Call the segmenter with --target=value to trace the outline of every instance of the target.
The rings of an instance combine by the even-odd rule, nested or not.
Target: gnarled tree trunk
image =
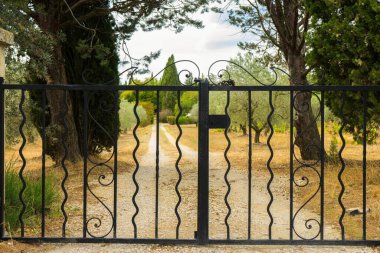
[[[46,130],[47,144],[47,154],[51,156],[56,163],[60,163],[64,159],[75,163],[81,159],[81,153],[79,147],[79,143],[77,130],[75,124],[71,98],[69,91],[59,90],[47,90],[46,95],[50,118],[47,121],[49,124]],[[68,85],[67,76],[64,59],[62,46],[58,35],[54,45],[51,63],[47,64],[47,75],[46,80],[48,85],[55,84]],[[46,10],[47,14],[41,13],[36,19],[40,28],[48,34],[56,34],[60,32],[59,23],[59,17],[55,16],[57,5],[51,4],[46,6]]]
[[[296,128],[295,145],[299,147],[302,159],[307,160],[319,160],[320,156],[321,140],[317,125],[317,118],[314,116],[311,103],[312,93],[299,91],[294,93],[294,112],[295,110],[294,124]],[[308,83],[306,78],[305,59],[304,55],[300,54],[289,54],[287,61],[290,72],[290,79],[291,85],[307,85]]]

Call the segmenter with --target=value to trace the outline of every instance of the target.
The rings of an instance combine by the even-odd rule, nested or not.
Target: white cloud
[[[197,18],[203,21],[205,28],[201,29],[196,29],[192,27],[186,27],[182,32],[177,34],[168,29],[150,32],[136,32],[128,44],[129,49],[133,57],[138,58],[148,54],[153,51],[161,50],[161,56],[151,64],[150,68],[154,75],[165,67],[166,61],[171,54],[174,54],[176,60],[191,60],[197,63],[200,68],[202,74],[206,74],[210,65],[215,61],[220,59],[227,60],[235,56],[240,50],[236,44],[240,41],[247,41],[250,37],[239,32],[239,29],[228,24],[220,14],[212,13],[206,13],[204,14],[197,14]]]

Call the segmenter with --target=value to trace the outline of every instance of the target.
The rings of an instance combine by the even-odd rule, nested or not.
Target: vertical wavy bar
[[[68,132],[68,128],[66,118],[67,112],[68,114],[67,96],[67,92],[65,89],[65,94],[63,103],[64,105],[64,110],[61,117],[62,117],[64,129],[64,132],[62,136],[62,144],[64,148],[64,155],[61,161],[61,165],[64,171],[64,177],[61,184],[61,188],[64,194],[64,198],[62,203],[61,206],[61,210],[64,217],[64,220],[62,226],[62,237],[66,237],[66,226],[68,218],[68,217],[65,210],[65,205],[67,201],[68,197],[68,194],[65,187],[65,184],[68,177],[68,171],[65,164],[66,158],[67,158],[68,150],[67,144],[65,140],[67,139]]]
[[[268,159],[267,164],[267,168],[270,174],[270,178],[267,184],[267,190],[270,196],[270,200],[267,207],[267,211],[269,218],[270,216],[270,221],[268,230],[270,241],[272,238],[272,233],[273,217],[270,211],[271,206],[273,202],[273,195],[270,188],[271,184],[273,180],[274,176],[273,172],[271,168],[271,162],[273,158],[273,150],[270,143],[274,132],[273,126],[271,122],[271,117],[273,116],[274,112],[274,108],[272,98],[273,100],[272,91],[269,91],[269,103],[271,111],[268,115],[267,120],[267,122],[270,128],[270,134],[267,140],[267,145],[270,151],[270,156]]]
[[[19,127],[19,131],[22,138],[22,143],[19,149],[19,154],[22,160],[22,164],[21,168],[19,172],[19,177],[22,183],[22,187],[19,193],[19,199],[22,204],[22,208],[21,210],[18,218],[20,223],[21,229],[21,237],[24,237],[24,227],[23,216],[25,212],[26,208],[26,205],[23,199],[23,194],[26,188],[26,183],[23,176],[23,173],[26,166],[26,160],[23,154],[23,150],[26,144],[26,138],[23,132],[23,126],[25,125],[26,119],[25,113],[23,110],[23,106],[25,99],[25,90],[21,89],[21,97],[19,105],[19,109],[22,116],[22,120]]]
[[[179,190],[179,186],[181,182],[182,178],[182,176],[181,172],[179,168],[179,163],[182,157],[182,153],[179,144],[180,139],[182,135],[182,130],[179,124],[179,119],[182,113],[182,108],[180,102],[180,91],[177,91],[177,101],[179,110],[178,114],[176,118],[176,125],[179,131],[179,134],[176,140],[176,147],[178,151],[178,157],[175,165],[178,175],[178,180],[176,184],[175,189],[178,199],[178,201],[175,207],[175,212],[177,219],[176,235],[176,239],[179,239],[179,230],[181,223],[181,219],[178,210],[182,200]]]
[[[229,183],[228,179],[228,175],[231,168],[231,165],[227,155],[231,145],[231,142],[228,135],[228,131],[230,126],[230,122],[227,127],[225,129],[224,134],[228,144],[224,153],[224,157],[227,163],[227,169],[224,176],[224,179],[227,186],[227,191],[224,199],[226,206],[228,210],[227,214],[225,218],[225,223],[227,231],[227,238],[229,241],[230,237],[230,229],[228,221],[229,217],[231,214],[231,208],[228,201],[228,197],[230,193],[231,189],[230,183]],[[228,89],[227,94],[227,100],[225,108],[225,114],[229,117],[228,110],[230,103],[230,92]]]
[[[251,91],[248,91],[248,124],[249,132],[248,161],[248,238],[250,241],[251,237],[251,218],[252,202],[251,204],[252,198],[252,148],[252,102]]]
[[[137,181],[136,178],[139,168],[139,163],[136,156],[140,143],[140,142],[137,135],[137,130],[140,124],[140,120],[137,112],[137,108],[139,103],[139,91],[135,90],[135,97],[136,101],[135,103],[134,110],[133,110],[137,121],[135,126],[133,130],[133,135],[136,142],[136,146],[134,150],[133,151],[133,158],[136,165],[133,175],[133,180],[135,187],[135,191],[132,198],[132,201],[136,211],[135,212],[132,218],[132,221],[134,229],[134,237],[136,240],[137,236],[137,226],[135,220],[139,212],[139,208],[136,202],[136,197],[139,191],[139,186]]]
[[[341,236],[342,240],[345,240],[345,230],[344,226],[343,221],[345,214],[345,208],[343,204],[342,199],[343,196],[345,191],[345,187],[343,182],[342,179],[342,175],[345,169],[345,162],[342,156],[343,151],[346,143],[343,135],[343,131],[346,124],[346,121],[344,112],[344,108],[346,96],[346,92],[344,91],[343,90],[341,106],[340,108],[342,121],[342,124],[339,130],[339,135],[342,142],[342,145],[339,151],[338,156],[340,160],[341,164],[341,168],[338,175],[338,179],[341,187],[341,190],[338,199],[339,204],[342,210],[341,217],[340,215],[339,222],[341,230]]]

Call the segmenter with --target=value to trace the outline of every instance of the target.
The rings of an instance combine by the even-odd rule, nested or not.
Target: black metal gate
[[[345,169],[345,161],[342,156],[345,141],[342,132],[345,125],[344,120],[340,126],[340,136],[343,142],[339,155],[341,167],[338,179],[341,186],[341,190],[338,201],[342,210],[339,220],[339,238],[326,239],[324,235],[326,223],[325,219],[324,199],[326,187],[324,183],[325,175],[325,154],[324,150],[325,130],[325,92],[333,92],[342,97],[342,104],[344,104],[344,94],[352,92],[360,94],[363,99],[363,143],[362,164],[363,182],[361,191],[362,197],[362,210],[367,210],[367,187],[366,165],[367,145],[366,139],[368,93],[380,94],[380,86],[284,86],[278,85],[240,86],[229,79],[220,82],[196,79],[194,84],[179,86],[150,86],[142,85],[120,86],[98,85],[24,85],[6,84],[0,79],[0,95],[3,102],[5,92],[15,90],[21,92],[19,107],[22,120],[19,128],[22,141],[19,151],[22,162],[18,172],[23,185],[19,195],[22,208],[19,212],[20,229],[11,238],[28,242],[40,241],[47,242],[113,242],[117,243],[218,244],[264,244],[335,245],[380,245],[379,238],[367,238],[367,211],[362,212],[362,234],[360,239],[347,239],[345,235],[345,225],[343,221],[346,211],[342,198],[345,191],[345,184],[342,180],[342,174]],[[42,160],[41,167],[42,189],[42,201],[40,225],[35,230],[41,231],[36,235],[28,236],[23,218],[26,207],[23,193],[27,187],[24,177],[24,171],[28,161],[22,154],[26,141],[23,131],[23,127],[26,121],[24,106],[26,92],[31,90],[41,92],[43,99],[41,103],[43,108],[47,107],[46,92],[53,90],[63,91],[66,98],[70,92],[84,92],[83,109],[83,139],[87,139],[89,134],[87,130],[92,117],[89,106],[92,93],[98,92],[114,94],[114,102],[108,112],[118,118],[118,100],[120,91],[132,91],[135,96],[134,114],[138,122],[132,131],[136,144],[133,151],[134,169],[132,176],[134,186],[132,200],[134,210],[131,218],[133,235],[129,238],[118,236],[118,216],[118,180],[121,180],[118,172],[121,168],[118,164],[118,130],[109,134],[113,144],[111,155],[107,161],[98,163],[90,161],[87,145],[83,146],[84,153],[83,164],[83,193],[81,223],[81,236],[68,236],[66,229],[71,217],[67,215],[67,203],[69,196],[66,187],[66,181],[71,172],[68,168],[64,157],[60,163],[64,174],[60,187],[64,195],[60,208],[63,219],[60,235],[48,236],[46,230],[45,188],[46,168],[46,121],[42,126]],[[156,174],[151,186],[155,193],[154,201],[151,206],[154,211],[154,236],[150,238],[141,238],[138,234],[138,226],[136,222],[140,209],[136,199],[139,194],[139,183],[136,177],[140,168],[140,162],[136,156],[140,143],[137,132],[140,124],[137,108],[139,101],[139,93],[144,91],[154,92],[157,97],[157,108],[159,108],[160,92],[176,92],[179,111],[175,121],[179,131],[176,141],[178,157],[175,163],[175,168],[178,174],[175,189],[178,199],[174,210],[164,209],[165,213],[174,211],[177,219],[174,237],[159,237],[159,230],[159,186],[160,174],[164,168],[160,168],[160,122],[156,120],[156,139],[155,166],[151,166]],[[256,228],[252,227],[252,194],[253,162],[252,133],[249,127],[249,144],[246,151],[248,155],[247,182],[247,215],[240,227],[248,232],[246,238],[234,238],[230,226],[230,215],[234,212],[229,203],[229,195],[231,191],[229,176],[232,167],[227,155],[231,144],[228,135],[231,122],[229,114],[230,96],[234,92],[247,92],[249,126],[253,119],[251,115],[252,94],[256,92],[265,92],[268,97],[270,112],[267,119],[269,130],[267,145],[270,155],[266,164],[269,177],[266,189],[270,197],[266,210],[269,221],[265,238],[253,238],[252,233]],[[180,233],[181,225],[181,216],[179,211],[182,201],[180,188],[182,173],[179,164],[182,157],[180,142],[182,131],[179,120],[182,112],[180,94],[185,91],[199,92],[197,190],[196,225],[193,238],[182,238]],[[271,120],[274,111],[273,92],[285,92],[289,94],[290,128],[288,158],[289,156],[288,181],[289,193],[287,191],[289,212],[288,237],[284,239],[278,239],[273,236],[274,219],[271,207],[276,200],[271,192],[271,184],[275,176],[270,162],[275,154],[270,142],[274,132]],[[209,217],[210,211],[210,170],[209,130],[216,128],[223,129],[228,145],[223,155],[227,164],[224,178],[227,189],[224,200],[227,212],[224,219],[225,233],[224,238],[211,238],[210,233],[210,223],[216,222]],[[304,161],[299,159],[295,151],[294,138],[294,125],[294,116],[302,111],[295,105],[295,97],[301,93],[308,93],[318,98],[320,109],[316,120],[320,120],[321,145],[319,161]],[[4,104],[2,101],[0,111],[0,130],[1,134],[0,151],[1,178],[0,239],[10,239],[10,235],[6,232],[5,212],[15,211],[5,205],[5,182]],[[302,175],[303,185],[295,179],[302,167],[316,172],[318,190],[300,206],[294,207],[295,189],[309,184],[309,178]],[[88,179],[96,166],[106,166],[111,178],[106,182],[107,174],[97,174],[99,187],[113,187],[113,201],[101,198],[94,194]],[[105,226],[102,219],[107,217],[89,214],[88,193],[92,195],[105,209],[110,221],[106,232],[99,235],[90,230]],[[225,92],[227,101],[223,115],[209,115],[209,97],[211,92]],[[307,218],[299,220],[299,212],[319,193],[320,201],[318,218]],[[306,230],[316,229],[313,235],[305,236],[295,228],[301,222]],[[62,139],[62,144],[67,151],[66,139]],[[66,115],[62,115],[64,128],[68,129],[64,119]],[[156,109],[156,118],[160,119],[160,111]],[[373,203],[380,199],[371,199]],[[67,106],[66,102],[62,101],[63,106]],[[105,203],[109,201],[110,207]]]

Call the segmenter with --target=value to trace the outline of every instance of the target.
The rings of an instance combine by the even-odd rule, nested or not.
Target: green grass
[[[9,232],[13,232],[20,228],[19,216],[22,209],[22,204],[19,198],[19,194],[22,188],[22,183],[17,172],[14,168],[14,162],[11,161],[7,164],[5,174],[5,224]],[[34,225],[39,221],[42,210],[42,179],[33,177],[31,174],[25,174],[24,177],[26,184],[26,188],[23,194],[23,199],[26,205],[26,208],[23,217],[24,224]],[[45,178],[45,209],[47,213],[50,210],[58,195],[57,187],[54,187],[56,179],[50,175]]]

